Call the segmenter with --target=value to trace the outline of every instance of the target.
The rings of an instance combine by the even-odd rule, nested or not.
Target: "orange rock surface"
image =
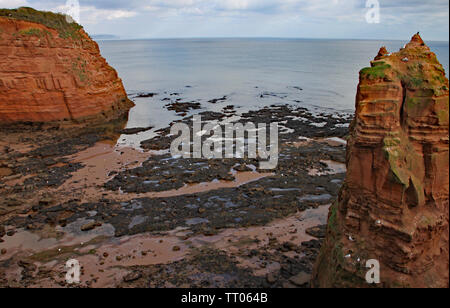
[[[45,122],[60,121],[75,122],[97,120],[106,120],[118,117],[128,111],[132,104],[128,99],[122,83],[117,73],[100,54],[98,45],[84,31],[79,25],[73,26],[65,25],[66,30],[56,29],[37,22],[22,19],[7,13],[0,17],[0,125],[19,122]],[[35,19],[41,16],[45,22],[51,17],[60,23],[64,22],[62,15],[35,11],[31,9],[21,8],[18,12],[25,12]]]
[[[383,47],[369,67],[361,71],[356,102],[356,116],[351,128],[347,151],[347,178],[337,202],[331,207],[327,235],[315,269],[313,284],[318,287],[369,287],[365,277],[367,272],[366,261],[370,259],[378,260],[381,266],[379,287],[448,287],[449,283],[449,84],[442,66],[417,33],[403,49],[390,55]]]

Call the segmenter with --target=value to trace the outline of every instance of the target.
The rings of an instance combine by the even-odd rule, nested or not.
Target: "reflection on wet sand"
[[[83,268],[81,279],[83,285],[88,285],[94,287],[111,287],[122,281],[129,272],[125,267],[138,266],[143,266],[172,263],[189,257],[194,249],[208,247],[224,251],[230,256],[237,255],[241,248],[252,249],[260,249],[269,246],[270,242],[274,239],[280,243],[288,242],[298,246],[314,238],[306,234],[306,230],[326,223],[329,206],[322,206],[316,209],[311,209],[283,219],[276,220],[266,226],[232,229],[227,229],[214,236],[207,236],[201,235],[190,237],[190,229],[181,227],[161,235],[143,234],[118,238],[111,237],[106,226],[104,232],[98,230],[94,233],[83,235],[72,233],[69,226],[65,229],[66,233],[62,239],[40,239],[38,235],[25,231],[19,232],[4,243],[0,244],[0,248],[8,246],[9,254],[0,258],[0,260],[6,260],[16,253],[33,253],[30,258],[38,265],[57,272],[62,272],[66,254],[75,254]],[[276,261],[261,268],[261,261],[257,258],[246,259],[237,256],[238,266],[252,269],[256,276],[263,276],[279,269],[280,265]],[[39,282],[40,287],[45,285],[51,286],[55,283],[48,279]],[[286,256],[293,257],[294,252],[285,252]]]
[[[141,196],[153,198],[170,197],[200,193],[205,192],[227,188],[235,188],[273,175],[272,173],[245,172],[237,172],[234,174],[235,180],[233,181],[216,180],[211,182],[195,184],[186,184],[183,188],[175,190],[168,191],[155,193],[139,194],[138,197],[143,197]]]
[[[329,160],[321,160],[321,164],[322,163],[327,166],[326,168],[327,170],[322,171],[315,168],[310,169],[308,173],[311,176],[316,176],[331,175],[335,174],[344,173],[347,171],[346,166],[346,164],[333,161]]]
[[[232,172],[235,178],[235,181],[216,180],[209,182],[193,184],[185,184],[183,188],[166,191],[143,193],[129,193],[125,194],[104,189],[101,185],[112,178],[111,174],[140,166],[148,158],[153,155],[159,155],[166,152],[158,152],[154,151],[146,152],[140,151],[133,148],[118,148],[106,143],[101,142],[90,148],[75,155],[70,157],[71,162],[83,162],[86,166],[73,174],[71,179],[58,188],[57,192],[66,192],[70,198],[79,197],[83,202],[98,201],[99,197],[110,198],[119,201],[127,201],[136,198],[146,197],[151,198],[155,198],[170,197],[193,194],[226,188],[234,188],[274,175],[270,173],[260,173],[255,171],[247,172]]]

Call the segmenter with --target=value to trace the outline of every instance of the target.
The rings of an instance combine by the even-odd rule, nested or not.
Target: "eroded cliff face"
[[[6,125],[19,122],[43,122],[62,121],[73,122],[110,120],[124,114],[132,105],[116,72],[100,54],[98,45],[84,31],[80,26],[74,23],[68,23],[63,15],[37,11],[26,8],[15,10],[2,10],[0,17],[0,124]]]
[[[441,64],[417,34],[412,38],[411,42],[398,52],[391,54],[383,47],[369,68],[361,70],[356,103],[356,116],[351,128],[347,151],[348,174],[338,200],[330,209],[327,237],[315,268],[313,284],[318,287],[368,287],[365,277],[367,272],[366,260],[377,259],[381,266],[381,283],[377,286],[388,287],[448,287],[449,283],[449,134],[449,84]]]

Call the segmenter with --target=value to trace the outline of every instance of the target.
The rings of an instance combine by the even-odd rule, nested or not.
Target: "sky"
[[[42,10],[74,14],[73,3],[79,2],[80,7],[78,20],[90,35],[109,34],[125,38],[182,38],[205,37],[268,37],[291,38],[331,38],[408,40],[414,33],[420,31],[423,38],[429,40],[449,41],[449,0],[232,0],[0,0],[0,8],[12,8],[27,6]]]

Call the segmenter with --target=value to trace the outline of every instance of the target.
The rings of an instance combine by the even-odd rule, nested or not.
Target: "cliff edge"
[[[417,33],[408,44],[398,52],[390,54],[383,46],[369,68],[361,70],[356,102],[356,117],[351,126],[347,152],[347,179],[341,190],[339,198],[330,210],[327,235],[315,268],[313,285],[317,287],[370,287],[365,278],[367,272],[366,261],[372,259],[380,262],[380,287],[448,287],[449,282],[449,83],[442,66]]]
[[[0,125],[24,122],[66,122],[103,121],[117,118],[127,112],[133,104],[128,99],[121,80],[116,72],[100,54],[99,47],[78,24],[67,22],[65,15],[39,11],[29,8],[20,8],[13,10],[0,9]]]

